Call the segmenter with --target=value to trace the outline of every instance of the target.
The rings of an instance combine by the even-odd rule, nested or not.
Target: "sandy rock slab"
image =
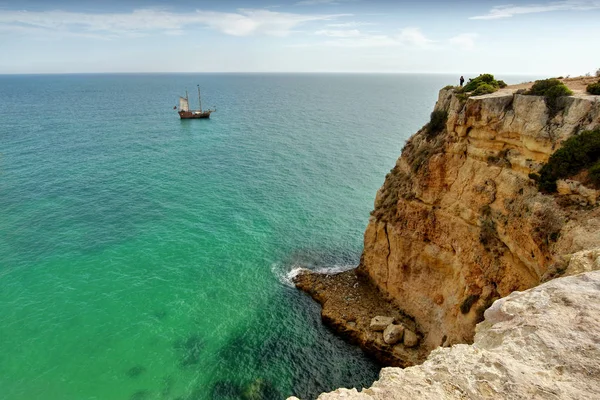
[[[422,348],[415,343],[411,346],[406,346],[401,340],[399,326],[393,336],[388,337],[388,343],[384,338],[384,330],[389,326],[395,324],[402,327],[402,333],[409,330],[413,333],[418,331],[415,323],[390,302],[385,299],[369,279],[354,270],[333,274],[322,274],[305,271],[295,277],[294,282],[298,288],[306,292],[322,305],[321,315],[323,322],[331,328],[339,335],[354,344],[358,345],[366,352],[378,360],[382,365],[404,367],[417,364],[425,360],[429,350]],[[418,341],[417,333],[414,338]]]
[[[537,287],[521,292],[514,292],[508,296],[495,302],[485,313],[485,320],[478,325],[474,345],[458,345],[434,350],[422,365],[406,368],[386,368],[381,371],[380,378],[372,387],[359,392],[354,389],[341,389],[319,396],[318,400],[351,399],[372,400],[433,399],[600,399],[600,270],[553,280]]]

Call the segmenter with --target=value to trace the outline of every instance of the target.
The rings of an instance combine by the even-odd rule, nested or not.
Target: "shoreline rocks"
[[[470,399],[597,399],[600,392],[600,294],[600,270],[573,276],[559,278],[523,292],[517,292],[497,301],[485,313],[485,320],[478,325],[473,345],[458,344],[448,348],[439,348],[433,351],[422,365],[406,368],[383,368],[379,379],[370,387],[359,392],[355,389],[339,389],[333,392],[320,395],[317,400],[381,400],[396,399],[418,400],[441,399],[449,400]]]
[[[387,300],[368,278],[353,270],[335,274],[322,274],[304,271],[294,278],[295,285],[322,305],[321,316],[324,324],[330,327],[337,334],[351,343],[358,345],[367,353],[384,366],[393,366],[404,367],[417,364],[426,359],[427,351],[415,343],[414,347],[408,346],[399,340],[393,344],[385,342],[383,331],[390,325],[400,325],[404,328],[403,332],[419,332],[418,328],[414,321],[405,315],[391,302]],[[419,334],[414,334],[418,341]]]

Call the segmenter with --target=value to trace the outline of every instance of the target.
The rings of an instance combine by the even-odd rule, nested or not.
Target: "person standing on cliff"
[[[464,82],[464,78],[462,75],[460,78],[460,87],[462,87]]]

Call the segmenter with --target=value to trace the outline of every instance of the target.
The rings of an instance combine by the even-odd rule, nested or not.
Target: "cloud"
[[[600,0],[566,0],[564,1],[557,1],[544,4],[511,5],[503,5],[494,7],[487,13],[488,14],[470,17],[469,19],[475,19],[484,20],[505,18],[509,18],[516,15],[547,12],[556,11],[582,11],[600,9]]]
[[[294,4],[299,5],[307,5],[305,6],[312,5],[338,5],[344,2],[349,2],[354,1],[356,0],[303,0],[296,3]]]
[[[355,29],[351,30],[342,30],[338,29],[336,30],[320,30],[315,32],[316,35],[320,35],[332,37],[343,38],[353,37],[357,37],[361,36],[361,32],[360,31]]]
[[[401,46],[423,48],[427,48],[436,42],[429,39],[421,32],[419,28],[407,27],[394,34],[389,35],[369,32],[369,33],[362,32],[356,29],[350,29],[346,30],[340,29],[319,30],[314,34],[335,38],[335,40],[328,40],[318,45],[345,47],[382,47]]]
[[[103,13],[99,14],[58,11],[31,12],[25,11],[4,11],[0,13],[0,27],[2,31],[23,32],[27,29],[32,30],[41,30],[65,32],[74,32],[86,34],[125,35],[137,35],[156,32],[171,34],[180,34],[185,28],[196,27],[207,27],[232,36],[268,35],[277,36],[286,36],[296,27],[306,23],[318,21],[331,21],[349,14],[326,15],[322,14],[303,14],[276,12],[262,9],[241,9],[231,13],[199,10],[188,13],[176,13],[163,10],[151,9],[139,9],[128,13]]]
[[[425,37],[425,35],[418,29],[420,28],[408,27],[401,30],[399,35],[397,36],[397,40],[404,44],[412,45],[420,47],[426,47],[435,42]]]
[[[337,28],[354,28],[362,26],[368,26],[377,25],[374,23],[363,22],[349,21],[351,22],[339,23],[335,23],[327,24],[328,27]]]
[[[475,45],[475,39],[479,36],[475,33],[463,33],[448,39],[448,42],[453,45],[455,45],[465,50],[470,50],[474,49]]]
[[[428,50],[438,50],[446,48],[450,45],[452,47],[457,47],[461,50],[471,50],[475,48],[475,41],[478,36],[476,33],[463,33],[449,38],[437,40],[429,39],[418,27],[406,27],[393,34],[389,34],[370,32],[362,32],[356,29],[327,29],[315,31],[315,35],[326,36],[331,39],[329,39],[319,43],[294,45],[293,47],[327,46],[344,47],[398,47]]]

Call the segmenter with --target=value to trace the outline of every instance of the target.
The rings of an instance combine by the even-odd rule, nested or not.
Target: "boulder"
[[[371,319],[370,328],[371,330],[376,331],[383,331],[388,325],[393,324],[394,320],[394,318],[392,317],[380,316],[375,316],[375,317]]]
[[[417,345],[418,343],[418,338],[416,334],[410,330],[406,329],[404,332],[404,338],[403,342],[406,347],[413,347]]]
[[[386,344],[392,345],[397,343],[402,340],[405,329],[404,326],[400,325],[390,324],[385,329],[383,333],[383,338]]]

